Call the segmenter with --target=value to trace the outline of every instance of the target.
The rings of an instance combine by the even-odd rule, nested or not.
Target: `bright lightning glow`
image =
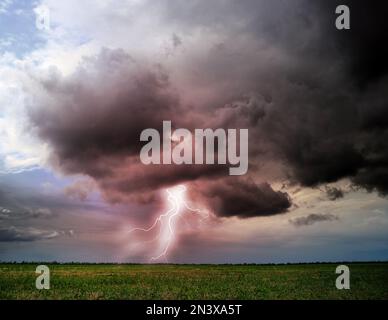
[[[187,203],[185,197],[186,192],[187,188],[183,185],[179,185],[179,186],[166,190],[167,196],[167,201],[171,204],[171,208],[165,213],[158,216],[152,225],[148,228],[135,228],[129,231],[131,233],[136,231],[149,232],[153,230],[160,225],[160,230],[157,238],[159,242],[160,246],[160,254],[156,256],[151,258],[151,261],[159,260],[161,258],[166,256],[175,238],[176,230],[176,220],[186,209],[190,211],[200,215],[206,219],[209,215],[208,213],[202,214],[205,213],[201,210],[191,208]]]

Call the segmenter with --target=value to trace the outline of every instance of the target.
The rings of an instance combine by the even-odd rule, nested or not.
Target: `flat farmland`
[[[50,290],[37,290],[35,286],[37,275],[35,271],[37,264],[10,264],[2,263],[0,267],[0,300],[15,299],[35,300],[39,299],[74,300],[82,299],[91,300],[104,299],[102,300],[117,299],[123,300],[136,299],[166,300],[173,299],[183,300],[188,299],[233,299],[244,300],[291,299],[305,300],[316,299],[388,299],[388,263],[349,263],[350,273],[350,290],[338,290],[335,285],[337,264],[242,265],[172,265],[168,264],[156,265],[114,264],[46,264],[50,269]]]

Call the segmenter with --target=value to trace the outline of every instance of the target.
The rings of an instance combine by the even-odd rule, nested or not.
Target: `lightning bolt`
[[[160,254],[156,256],[151,258],[151,261],[155,261],[167,256],[168,251],[172,244],[175,238],[176,230],[176,219],[184,213],[186,209],[205,218],[209,216],[208,212],[198,209],[194,209],[189,206],[185,198],[187,188],[183,185],[179,185],[179,186],[166,190],[167,197],[167,201],[171,204],[171,208],[165,213],[158,216],[155,220],[153,224],[148,228],[135,228],[129,231],[130,234],[137,231],[148,232],[153,230],[160,225],[160,230],[157,238],[159,242],[163,244],[162,249]]]

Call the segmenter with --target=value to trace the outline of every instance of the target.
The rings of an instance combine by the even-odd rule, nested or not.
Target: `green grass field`
[[[36,264],[0,264],[0,299],[162,299],[322,299],[388,299],[388,263],[357,263],[349,265],[351,273],[350,280],[351,290],[337,290],[335,286],[335,280],[337,276],[335,272],[336,264],[263,265],[142,265],[88,264],[49,264],[51,275],[51,290],[36,290],[35,285],[36,276],[35,272]]]

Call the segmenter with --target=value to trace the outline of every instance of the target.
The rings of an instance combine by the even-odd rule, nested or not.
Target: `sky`
[[[387,118],[388,46],[386,39],[388,6],[381,1],[371,5],[359,1],[205,0],[142,0],[28,1],[0,0],[0,261],[163,262],[190,263],[272,263],[295,262],[388,260],[388,122]],[[142,130],[149,128],[161,129],[163,121],[171,121],[174,129],[249,129],[249,169],[245,175],[231,176],[223,165],[143,165],[139,156],[143,143],[139,138]],[[335,9],[338,4],[348,4],[351,14],[351,30],[337,30]],[[171,212],[177,212],[172,221],[162,217]],[[39,22],[42,12],[46,12],[44,28]]]

